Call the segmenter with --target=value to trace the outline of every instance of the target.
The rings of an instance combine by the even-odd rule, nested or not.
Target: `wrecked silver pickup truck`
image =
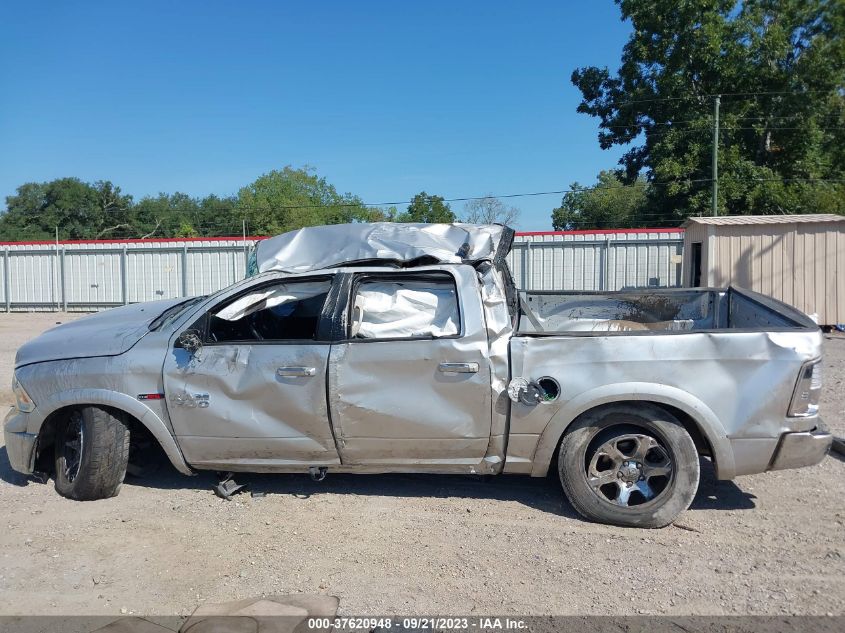
[[[719,479],[819,463],[832,442],[819,420],[821,332],[807,316],[784,304],[741,289],[680,289],[619,292],[517,292],[505,262],[514,231],[498,225],[353,224],[306,228],[260,242],[255,255],[256,274],[211,296],[132,305],[93,315],[52,329],[19,349],[13,387],[18,402],[5,421],[5,442],[12,467],[23,473],[53,474],[58,493],[81,501],[116,495],[140,438],[157,442],[177,470],[187,475],[197,470],[265,472],[346,472],[517,473],[541,477],[556,469],[572,506],[591,520],[652,528],[667,525],[692,502],[699,482],[699,456],[711,458]]]

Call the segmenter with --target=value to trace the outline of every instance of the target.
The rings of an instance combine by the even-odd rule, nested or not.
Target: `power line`
[[[805,130],[811,126],[796,127],[771,127],[767,126],[762,128],[758,127],[740,127],[722,126],[721,129],[740,130],[774,131],[787,130]],[[813,129],[828,130],[840,130],[845,129],[845,126],[812,126]]]
[[[446,203],[482,200],[489,198],[508,199],[524,197],[533,197],[605,190],[614,190],[639,187],[682,185],[687,184],[710,183],[713,178],[684,178],[664,181],[649,181],[645,180],[627,184],[586,186],[563,189],[492,195],[441,198]],[[234,211],[271,211],[316,208],[334,209],[343,208],[376,208],[411,204],[413,200],[371,203],[363,202],[341,202],[334,204],[311,204],[277,205],[268,208],[242,205],[235,207]],[[802,177],[745,178],[735,179],[729,175],[721,177],[737,182],[827,182],[836,183],[845,182],[845,178],[824,178]],[[221,225],[240,224],[240,217],[220,217],[216,220],[206,221],[209,226],[216,222]],[[197,212],[181,212],[177,210],[168,210],[169,219],[190,219]]]
[[[712,125],[712,116],[708,116],[698,119],[692,119],[673,122],[634,123],[626,125],[599,125],[599,130],[616,129],[630,129],[634,128],[645,129],[650,129],[654,127],[670,126],[670,130],[654,132],[660,134],[672,132],[697,132],[703,130],[710,130]],[[806,116],[794,115],[787,117],[734,117],[726,116],[736,121],[743,121],[783,119],[787,120],[806,119]],[[804,129],[812,125],[815,121],[808,121],[808,125],[801,127],[777,127],[765,126],[766,130],[781,130]],[[684,124],[701,124],[702,128],[698,129],[675,127]],[[812,126],[816,129],[845,129],[843,126]],[[728,127],[722,126],[721,129],[759,129],[750,127]]]
[[[713,178],[682,178],[663,181],[651,181],[645,180],[627,184],[609,185],[581,186],[564,189],[514,193],[506,194],[442,198],[441,201],[449,203],[482,200],[490,198],[505,199],[574,193],[586,191],[607,190],[653,186],[670,186],[676,184],[710,183]],[[341,208],[376,208],[411,204],[413,200],[396,201],[368,203],[364,202],[341,202],[330,204],[307,204],[275,205],[269,208],[244,205],[236,206],[236,211],[268,211],[316,208],[334,209]],[[845,182],[845,178],[790,177],[788,178],[775,177],[771,178],[749,178],[733,179],[734,182]],[[177,210],[168,210],[172,218],[189,218],[197,212],[181,212]],[[240,222],[240,218],[230,218],[220,217],[218,222]]]
[[[768,96],[785,95],[802,96],[814,94],[828,94],[832,95],[837,94],[841,88],[834,88],[829,90],[809,90],[775,91],[741,92],[736,92],[704,94],[695,94],[691,93],[683,96],[673,97],[659,97],[629,100],[620,102],[619,106],[631,104],[667,101],[674,101],[690,99],[703,99],[712,98],[720,95],[732,97],[737,96]]]

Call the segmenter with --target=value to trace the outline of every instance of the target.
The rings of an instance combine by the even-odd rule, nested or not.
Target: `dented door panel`
[[[182,349],[170,349],[164,370],[167,404],[174,429],[189,463],[208,467],[214,465],[231,469],[290,464],[338,464],[339,460],[329,424],[326,403],[326,369],[330,347],[328,343],[265,343],[206,345],[193,355]],[[308,369],[300,375],[286,375],[286,368]]]
[[[477,463],[484,457],[490,436],[490,374],[487,360],[477,346],[462,344],[458,339],[430,341],[390,341],[365,343],[357,342],[334,345],[330,366],[332,417],[345,463]],[[441,372],[440,365],[457,361],[475,363],[480,370],[473,373]]]
[[[476,274],[468,265],[448,269],[455,281],[461,324],[459,335],[425,339],[362,340],[348,339],[333,343],[329,364],[329,397],[331,418],[343,463],[353,465],[418,465],[423,469],[450,472],[487,472],[491,461],[486,459],[491,435],[491,369],[487,336]],[[499,455],[492,463],[499,463],[504,455]],[[401,279],[402,273],[394,273],[392,277]]]

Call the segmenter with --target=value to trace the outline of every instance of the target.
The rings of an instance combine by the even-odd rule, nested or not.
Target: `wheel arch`
[[[54,394],[47,401],[40,403],[38,409],[43,417],[37,429],[38,437],[36,448],[37,459],[41,459],[42,452],[53,444],[57,424],[64,414],[74,409],[87,406],[99,406],[119,412],[128,417],[131,425],[138,425],[146,429],[159,445],[173,466],[180,472],[187,475],[193,474],[168,427],[158,415],[143,403],[125,394],[99,389],[77,389]]]
[[[679,420],[691,436],[700,454],[709,455],[713,460],[718,479],[731,479],[736,475],[733,454],[724,428],[712,410],[695,396],[671,386],[648,383],[621,383],[602,387],[583,393],[568,401],[553,416],[541,434],[533,458],[532,476],[546,476],[564,434],[571,424],[584,414],[609,405],[622,404],[632,405],[647,404],[659,407]]]

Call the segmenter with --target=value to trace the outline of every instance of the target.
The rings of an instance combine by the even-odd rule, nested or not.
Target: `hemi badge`
[[[138,400],[161,400],[165,398],[164,394],[160,393],[153,393],[149,394],[140,394],[137,396]]]

